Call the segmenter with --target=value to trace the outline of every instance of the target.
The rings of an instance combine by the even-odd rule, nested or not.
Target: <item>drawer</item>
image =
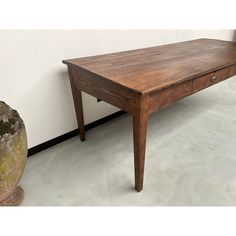
[[[236,65],[234,65],[223,69],[219,70],[216,71],[200,77],[193,80],[193,91],[194,93],[201,90],[211,86],[224,80],[231,77],[236,74]]]
[[[214,84],[215,82],[216,84],[216,80],[215,73],[211,73],[200,77],[193,80],[193,92],[196,92],[204,89]]]
[[[157,111],[164,107],[166,107],[170,105],[183,98],[192,94],[192,81],[190,80],[174,86],[167,88],[156,93],[150,95],[150,104],[149,113],[152,113]]]
[[[180,84],[169,87],[156,93],[150,94],[150,102],[149,113],[152,113],[157,111],[164,107],[168,106],[183,98],[213,85],[233,76],[236,75],[236,65],[234,65],[205,75],[192,80],[187,81],[183,82]]]

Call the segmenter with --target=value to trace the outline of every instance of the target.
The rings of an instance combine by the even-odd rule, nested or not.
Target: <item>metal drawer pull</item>
[[[213,81],[215,81],[217,78],[215,75],[210,79]]]

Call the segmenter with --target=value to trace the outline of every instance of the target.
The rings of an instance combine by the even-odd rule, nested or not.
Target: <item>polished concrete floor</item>
[[[155,114],[150,117],[148,133],[144,190],[138,194],[134,190],[132,132],[132,121],[129,115],[122,116],[87,132],[87,138],[86,142],[81,143],[78,137],[73,138],[58,145],[29,158],[21,184],[25,191],[25,198],[22,205],[51,206],[108,206],[113,205],[130,206],[139,205],[158,206],[165,205],[169,206],[236,205],[236,77],[228,80],[183,100]]]

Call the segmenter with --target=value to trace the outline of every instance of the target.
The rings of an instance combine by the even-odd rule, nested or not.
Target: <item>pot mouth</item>
[[[24,125],[23,121],[20,117],[17,111],[13,109],[8,105],[4,102],[0,101],[0,141],[2,141],[5,139],[15,135],[20,130],[24,127]]]

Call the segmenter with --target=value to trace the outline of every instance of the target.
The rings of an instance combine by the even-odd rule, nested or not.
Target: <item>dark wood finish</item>
[[[236,74],[236,65],[233,65],[220,70],[218,70],[216,71],[200,77],[193,80],[193,92],[196,92],[206,88],[222,81],[226,79],[231,77]]]
[[[147,131],[148,113],[149,109],[149,96],[137,96],[135,107],[135,111],[136,111],[133,115],[133,134],[134,152],[134,156],[135,178],[135,188],[138,193],[142,190],[143,186],[144,165],[145,161],[146,141]]]
[[[96,75],[95,77],[89,72],[84,71],[86,70],[81,69],[77,66],[71,65],[73,66],[67,66],[69,67],[71,82],[72,80],[72,86],[100,99],[101,100],[109,103],[127,112],[131,112],[132,108],[132,105],[135,98],[135,92],[121,85],[113,83],[113,82],[108,80],[104,81],[104,78],[101,77]],[[79,79],[72,79],[74,78],[81,78]]]
[[[160,46],[95,56],[62,61],[68,66],[71,82],[73,95],[79,126],[83,126],[83,116],[81,96],[81,90],[102,100],[116,106],[130,113],[133,117],[134,150],[135,170],[135,187],[137,191],[141,191],[143,186],[143,181],[147,127],[148,115],[181,99],[192,94],[222,81],[236,74],[236,43],[225,41],[209,39],[200,39]],[[85,133],[81,132],[82,141]]]
[[[185,81],[180,84],[174,85],[169,88],[166,88],[155,93],[152,93],[148,96],[150,96],[150,102],[149,113],[152,113],[157,111],[160,110],[160,109],[172,104],[177,101],[191,94],[192,92],[192,81]]]
[[[85,136],[84,119],[83,111],[82,98],[81,89],[80,89],[75,85],[76,81],[76,80],[73,79],[73,73],[69,68],[69,74],[71,85],[72,92],[74,103],[74,105],[76,113],[77,121],[79,129],[80,139],[81,141],[85,141]]]
[[[19,206],[22,202],[24,198],[24,191],[20,186],[16,186],[16,187],[13,193],[8,198],[1,202],[0,201],[0,206]]]

